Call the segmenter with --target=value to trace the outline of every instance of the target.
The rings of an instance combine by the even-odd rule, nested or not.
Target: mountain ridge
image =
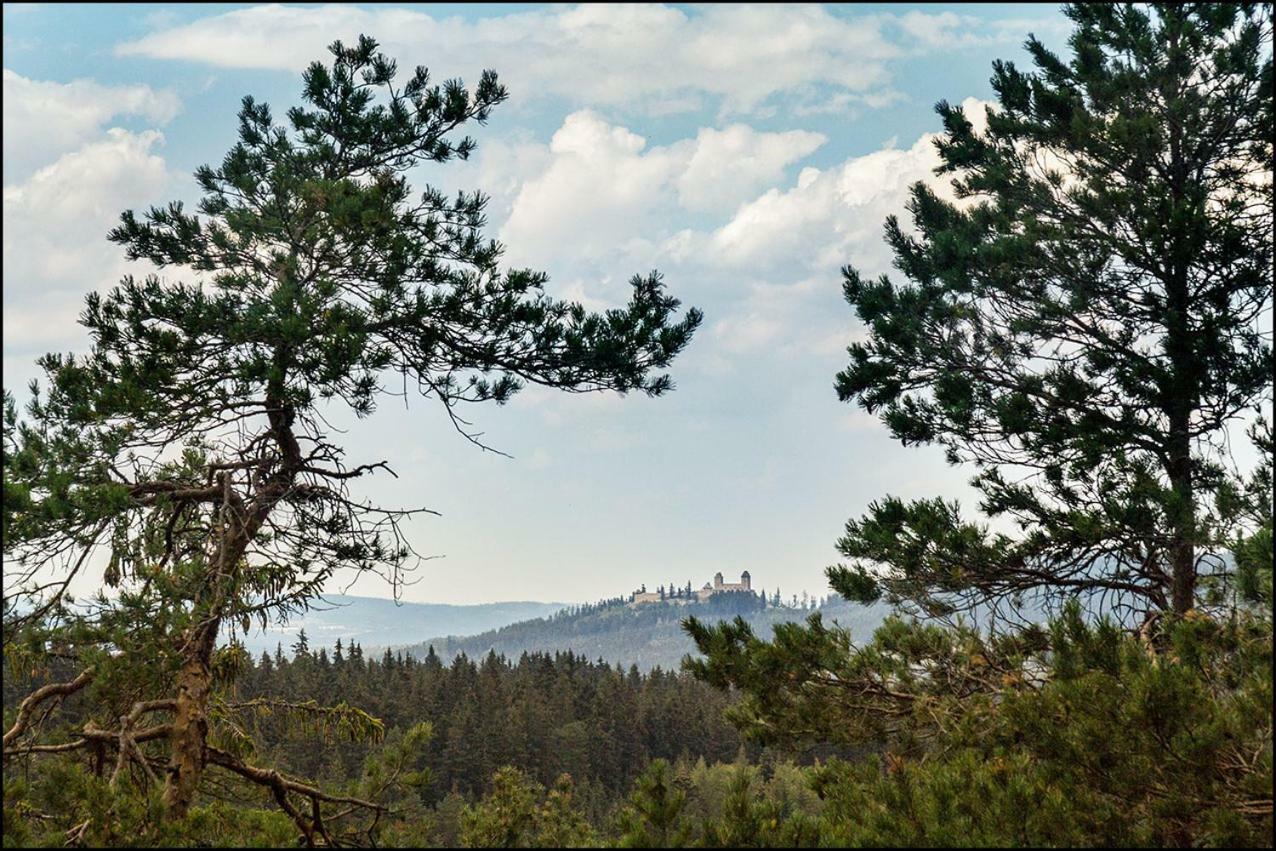
[[[428,640],[398,645],[395,649],[423,659],[432,649],[445,665],[461,654],[473,659],[492,652],[514,660],[524,653],[569,651],[592,660],[601,659],[610,664],[650,671],[654,668],[677,670],[684,656],[696,653],[694,644],[682,628],[682,620],[689,615],[710,623],[742,616],[762,639],[769,639],[776,623],[801,621],[818,612],[825,620],[849,627],[857,638],[867,638],[891,610],[885,605],[866,606],[849,602],[835,595],[811,607],[761,604],[758,596],[747,591],[715,594],[706,601],[659,601],[635,605],[618,599],[568,608],[547,616],[513,623],[468,636],[440,635]]]

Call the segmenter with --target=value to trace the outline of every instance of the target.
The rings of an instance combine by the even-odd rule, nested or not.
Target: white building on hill
[[[715,593],[738,591],[751,591],[751,574],[746,570],[741,575],[741,581],[737,583],[725,583],[721,572],[716,573],[713,578],[713,584],[706,583],[703,587],[694,593],[694,598],[698,601],[706,600]],[[676,596],[671,594],[663,595],[657,592],[648,592],[645,585],[633,592],[631,605],[636,605],[663,601],[682,604],[690,601],[689,597],[680,595]]]
[[[751,575],[746,569],[741,575],[741,581],[737,583],[724,583],[722,572],[717,572],[714,576],[713,585],[705,584],[697,593],[698,598],[703,601],[715,593],[734,591],[751,591]]]

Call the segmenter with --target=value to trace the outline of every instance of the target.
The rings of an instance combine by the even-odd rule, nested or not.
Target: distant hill
[[[691,614],[710,623],[744,616],[759,636],[770,639],[773,624],[803,620],[818,610],[827,622],[835,621],[851,629],[857,639],[867,639],[890,610],[885,606],[862,606],[834,596],[817,608],[806,609],[786,605],[760,607],[756,595],[745,592],[717,594],[706,601],[683,604],[654,602],[632,607],[620,601],[568,608],[548,616],[512,624],[467,637],[443,636],[399,648],[415,656],[424,656],[431,645],[445,664],[461,653],[472,658],[486,655],[490,650],[515,660],[524,652],[570,650],[591,660],[601,658],[611,664],[635,665],[644,672],[656,667],[677,670],[684,655],[694,652],[694,645],[681,627],[681,620]]]
[[[298,632],[304,628],[311,648],[331,647],[339,637],[345,643],[352,639],[367,649],[422,641],[436,635],[480,633],[520,621],[547,616],[562,609],[569,604],[548,602],[509,602],[468,605],[459,605],[395,602],[389,599],[339,595],[330,595],[320,607],[292,619],[286,627],[273,627],[266,630],[255,629],[247,636],[240,637],[250,651],[272,650],[281,642],[286,651],[296,639]]]

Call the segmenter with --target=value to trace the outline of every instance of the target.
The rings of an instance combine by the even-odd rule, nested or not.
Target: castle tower
[[[751,590],[751,577],[749,572],[746,569],[741,575],[741,583],[745,591],[746,590]]]
[[[720,571],[714,574],[714,589],[720,589],[723,585],[723,575]]]

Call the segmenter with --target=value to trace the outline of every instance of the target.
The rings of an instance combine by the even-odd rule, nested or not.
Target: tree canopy
[[[963,516],[957,503],[886,497],[849,524],[837,547],[852,563],[829,571],[835,588],[851,597],[911,603],[932,614],[1033,597],[1046,604],[1068,597],[1136,617],[1167,609],[1182,613],[1198,604],[1198,578],[1227,576],[1236,515],[1217,506],[1241,479],[1230,452],[1254,411],[1272,403],[1272,20],[1270,6],[1234,4],[1083,4],[1065,8],[1075,26],[1066,60],[1029,37],[1032,72],[998,61],[991,82],[997,97],[978,128],[960,108],[939,103],[944,132],[936,144],[952,199],[923,182],[913,186],[907,206],[912,228],[890,217],[885,234],[905,283],[844,269],[844,294],[869,332],[836,380],[838,396],[878,415],[903,444],[939,444],[951,463],[973,463],[983,513],[999,521],[998,530]]]
[[[666,293],[658,273],[633,278],[629,305],[595,314],[546,294],[544,272],[500,268],[501,245],[482,238],[486,198],[476,191],[449,198],[429,187],[414,199],[409,177],[413,166],[467,158],[476,143],[456,133],[467,122],[483,123],[508,94],[489,71],[471,92],[456,80],[434,85],[423,67],[398,84],[396,64],[364,36],[353,46],[333,43],[331,64],[312,63],[303,75],[302,104],[277,124],[268,105],[244,97],[237,141],[218,167],[202,166],[195,175],[202,197],[194,214],[178,202],[123,216],[109,236],[127,255],[183,277],[128,277],[106,295],[89,294],[81,320],[93,340],[87,356],[51,354],[41,359],[47,386],[36,387],[22,417],[11,393],[5,397],[4,540],[6,560],[21,567],[5,584],[5,652],[19,635],[35,649],[59,646],[86,664],[64,693],[94,685],[133,693],[139,710],[94,720],[122,759],[148,765],[137,744],[166,739],[171,751],[164,782],[166,807],[177,818],[187,812],[209,761],[267,785],[269,775],[208,744],[221,712],[214,692],[233,677],[233,658],[215,650],[223,624],[241,629],[306,608],[338,570],[377,571],[397,584],[414,555],[400,522],[419,509],[377,506],[351,492],[352,481],[388,468],[387,458],[352,461],[325,417],[338,405],[367,417],[384,395],[415,391],[439,403],[464,436],[479,442],[459,410],[468,403],[505,402],[528,383],[574,392],[609,390],[660,395],[673,386],[665,370],[690,339],[702,316]],[[66,586],[100,545],[110,550],[104,583],[119,590],[87,611],[62,606]],[[281,791],[281,809],[296,793],[315,800],[315,814],[295,816],[308,839],[319,826],[319,797],[294,785]],[[25,729],[20,723],[5,735],[6,757]],[[171,715],[171,723],[139,727],[150,714]]]

